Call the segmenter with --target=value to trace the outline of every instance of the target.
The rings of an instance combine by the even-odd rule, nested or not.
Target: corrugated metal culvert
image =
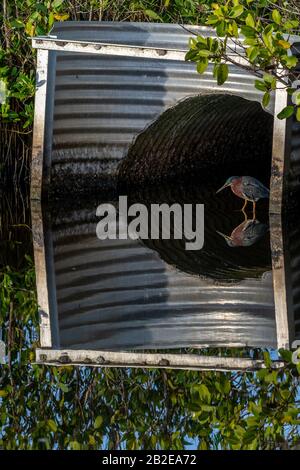
[[[39,50],[32,179],[32,199],[40,199],[42,185],[46,194],[53,191],[56,195],[95,192],[100,188],[115,186],[117,179],[127,187],[179,178],[214,173],[214,177],[224,178],[227,171],[234,175],[233,167],[254,173],[267,183],[271,173],[271,231],[273,284],[281,289],[275,292],[275,313],[270,267],[265,259],[256,267],[247,261],[245,268],[248,277],[237,279],[235,284],[216,289],[216,281],[224,282],[223,274],[211,257],[204,254],[200,264],[206,269],[202,281],[207,283],[204,297],[200,299],[190,276],[199,260],[191,257],[187,259],[178,246],[154,246],[150,256],[147,247],[135,244],[119,245],[114,252],[109,244],[98,250],[91,232],[90,214],[87,210],[77,214],[75,210],[58,217],[51,227],[41,221],[41,212],[33,210],[39,301],[41,308],[41,344],[46,349],[38,351],[39,362],[87,362],[110,365],[134,364],[200,368],[213,367],[206,360],[191,358],[159,358],[155,356],[111,354],[97,349],[165,348],[177,344],[181,347],[210,345],[289,346],[294,334],[294,306],[288,307],[288,289],[286,285],[287,249],[283,235],[281,213],[285,181],[289,181],[289,188],[294,190],[299,188],[299,126],[295,122],[292,129],[275,118],[272,138],[273,115],[285,105],[283,94],[277,93],[266,112],[260,107],[261,93],[253,87],[254,77],[241,69],[230,65],[230,78],[222,88],[217,86],[210,66],[203,77],[196,73],[194,64],[183,61],[191,33],[213,35],[210,29],[202,27],[141,23],[64,22],[56,24],[48,38],[34,38],[33,43]],[[100,291],[96,281],[103,274],[103,284],[113,282],[113,295]],[[163,259],[172,264],[175,258],[182,268],[179,274],[161,265]],[[215,358],[214,368],[234,368],[234,362],[224,360]],[[235,360],[235,368],[257,367],[259,363]],[[293,268],[293,295],[297,302],[297,267]],[[172,342],[163,334],[164,328],[172,323]],[[241,157],[228,166],[231,152]],[[129,282],[139,284],[140,290],[132,290]],[[51,347],[66,348],[65,352],[51,351]],[[251,304],[250,297],[255,293],[257,305]],[[144,279],[136,275],[146,267]],[[186,308],[186,318],[176,314]],[[146,285],[148,298],[140,294]],[[238,297],[239,308],[234,309],[233,304]],[[141,332],[148,335],[141,342]],[[168,322],[161,316],[163,308]],[[149,197],[142,187],[142,196]]]
[[[181,61],[135,57],[125,57],[50,51],[50,57],[52,70],[48,77],[48,88],[49,100],[54,100],[53,115],[53,136],[49,129],[46,135],[47,144],[51,150],[51,190],[60,191],[96,189],[100,179],[108,179],[116,174],[118,162],[125,156],[130,145],[139,133],[152,123],[162,112],[185,98],[203,93],[221,92],[212,75],[212,66],[203,77],[197,73],[194,64]],[[177,25],[117,23],[88,23],[65,22],[56,24],[51,34],[61,40],[72,40],[104,42],[137,46],[153,47],[162,50],[168,49],[187,51],[189,38],[194,31],[207,35],[212,33],[206,28],[191,27],[187,30]],[[230,78],[221,91],[251,100],[261,101],[261,92],[255,89],[253,76],[239,68],[231,66]],[[218,132],[223,116],[217,113],[211,123],[211,134]],[[274,101],[270,105],[270,112],[274,107]],[[229,99],[227,105],[230,109],[231,104]],[[223,121],[229,117],[224,114]],[[49,115],[49,126],[52,119]]]

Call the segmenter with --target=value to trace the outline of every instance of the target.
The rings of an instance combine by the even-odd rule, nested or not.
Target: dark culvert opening
[[[264,111],[259,103],[236,96],[227,94],[208,94],[188,98],[165,112],[136,138],[119,167],[118,174],[118,182],[121,187],[129,187],[147,184],[157,184],[168,181],[174,181],[195,180],[204,182],[209,177],[223,180],[226,176],[239,175],[250,175],[256,177],[266,184],[269,184],[272,147],[273,117],[268,113]]]
[[[205,203],[205,240],[203,250],[190,252],[184,249],[185,240],[143,240],[144,244],[157,251],[166,262],[185,272],[224,282],[260,277],[271,268],[270,243],[268,229],[262,238],[252,246],[247,247],[231,248],[217,232],[221,232],[229,235],[234,228],[243,222],[243,215],[239,212],[244,202],[228,189],[216,195],[216,191],[230,175],[253,175],[269,187],[272,149],[273,117],[262,109],[260,104],[237,96],[220,94],[209,94],[186,99],[165,112],[136,138],[119,167],[118,182],[120,190],[128,195],[129,203],[141,202],[150,208],[151,203]],[[257,220],[268,227],[268,200],[261,200],[258,205]]]
[[[170,206],[177,202],[181,205],[203,203],[205,216],[204,231],[204,245],[202,249],[189,251],[185,249],[186,238],[175,239],[173,227],[171,223],[171,239],[162,239],[161,226],[159,231],[160,235],[158,240],[143,239],[142,243],[149,248],[156,251],[166,263],[185,273],[211,279],[218,283],[233,283],[246,279],[262,277],[264,273],[271,270],[270,237],[268,227],[268,210],[267,202],[262,202],[259,207],[257,217],[262,231],[261,235],[253,245],[245,247],[229,247],[219,232],[230,235],[232,231],[244,221],[244,216],[239,210],[243,201],[237,198],[228,191],[221,200],[215,192],[215,186],[209,183],[204,187],[195,183],[187,184],[168,184],[161,187],[147,185],[143,187],[136,188],[128,193],[128,204],[141,203],[147,207],[149,215],[149,227],[151,218],[150,211],[151,204],[161,204],[165,203]],[[193,225],[195,228],[195,213],[193,213]]]

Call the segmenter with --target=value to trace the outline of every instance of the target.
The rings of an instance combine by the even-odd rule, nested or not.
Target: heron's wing
[[[267,231],[268,230],[268,226],[256,220],[254,221],[250,221],[251,223],[245,227],[245,237],[248,238],[259,238],[264,235]]]
[[[256,227],[258,222],[255,220],[249,220],[243,229],[243,232],[247,233],[245,234],[247,235],[251,235],[254,231],[255,233]]]
[[[249,197],[255,199],[264,198],[268,198],[269,196],[269,191],[259,180],[252,178],[248,177],[250,178],[245,177],[243,181],[243,192],[246,197]]]
[[[250,220],[249,219],[243,228],[242,231],[245,232],[252,228],[251,226],[256,223],[255,222],[255,221],[251,219]]]

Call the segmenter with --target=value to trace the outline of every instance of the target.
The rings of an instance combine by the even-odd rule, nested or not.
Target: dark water
[[[230,247],[220,232],[229,236],[237,226],[245,226],[245,218],[240,209],[244,202],[237,198],[228,190],[216,195],[219,182],[213,182],[209,185],[170,186],[136,191],[128,194],[128,204],[139,202],[149,207],[154,203],[204,204],[205,219],[204,248],[197,251],[186,251],[185,240],[99,240],[96,235],[96,226],[100,218],[96,216],[96,209],[99,204],[110,202],[118,209],[118,194],[101,193],[96,199],[73,201],[71,206],[65,201],[51,207],[44,207],[44,230],[48,275],[56,290],[50,294],[55,307],[56,345],[62,348],[119,350],[179,348],[183,347],[228,346],[276,347],[275,309],[273,296],[267,200],[259,203],[255,222],[250,222],[249,238],[244,242],[249,246]],[[252,217],[252,208],[250,203],[247,216]]]

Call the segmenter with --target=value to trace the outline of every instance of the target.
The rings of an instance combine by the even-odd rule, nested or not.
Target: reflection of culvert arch
[[[170,240],[162,240],[161,235],[158,240],[143,240],[144,245],[156,251],[165,262],[183,272],[212,280],[216,283],[223,282],[235,282],[251,278],[261,278],[266,272],[271,270],[271,259],[269,233],[265,233],[253,246],[232,248],[228,246],[224,240],[217,232],[218,231],[228,234],[243,221],[243,214],[238,210],[241,206],[241,200],[232,195],[230,191],[224,193],[224,197],[220,198],[215,192],[214,184],[199,185],[196,183],[192,184],[161,185],[160,188],[147,186],[137,188],[129,193],[128,203],[132,204],[136,202],[143,203],[148,209],[149,215],[151,204],[157,203],[166,203],[170,206],[176,202],[181,205],[203,203],[205,208],[204,239],[204,246],[201,250],[189,251],[185,249],[185,239],[174,240],[172,234]],[[258,206],[257,217],[260,222],[268,224],[267,201],[260,201]],[[173,226],[171,222],[171,232],[173,235]]]
[[[228,175],[245,174],[256,176],[267,183],[269,178],[272,147],[272,136],[273,118],[261,108],[260,104],[237,96],[226,94],[206,94],[189,98],[164,112],[160,117],[138,136],[129,149],[128,154],[121,163],[119,169],[119,182],[131,185],[150,183],[178,179],[182,180],[194,177],[200,180],[218,174],[223,178]]]

